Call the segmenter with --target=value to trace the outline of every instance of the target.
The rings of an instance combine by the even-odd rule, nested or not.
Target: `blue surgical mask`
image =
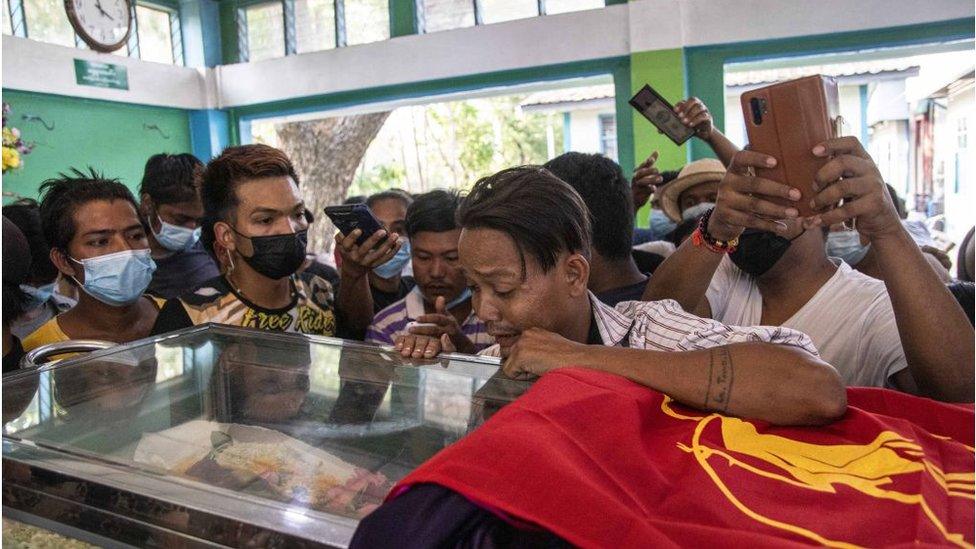
[[[121,306],[131,304],[140,298],[149,284],[157,266],[150,256],[150,249],[129,250],[81,260],[71,259],[84,267],[84,283],[78,283],[85,292],[97,300],[112,306]]]
[[[51,283],[36,287],[25,284],[20,285],[20,289],[30,297],[30,301],[27,308],[31,310],[41,306],[51,299],[56,286],[56,281],[51,282]]]
[[[707,211],[715,207],[715,203],[709,202],[701,202],[682,211],[682,218],[684,222],[691,219],[697,219]]]
[[[669,218],[662,210],[658,208],[652,209],[650,214],[649,223],[652,234],[653,237],[658,240],[663,239],[675,229],[676,223]]]
[[[384,263],[373,268],[373,272],[378,276],[384,279],[390,279],[400,274],[404,267],[411,258],[411,250],[409,240],[405,239],[402,245],[396,254],[391,259]]]
[[[860,241],[860,236],[858,232],[854,231],[836,231],[828,233],[826,245],[826,252],[829,257],[836,257],[841,259],[851,266],[857,265],[865,256],[869,250],[870,244],[862,245]]]
[[[201,232],[201,228],[192,229],[164,222],[157,214],[157,218],[161,224],[161,230],[157,233],[153,231],[154,236],[161,246],[171,251],[176,252],[187,250],[191,247],[199,240]]]

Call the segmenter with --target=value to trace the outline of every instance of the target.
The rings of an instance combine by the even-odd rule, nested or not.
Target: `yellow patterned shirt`
[[[324,277],[306,271],[293,278],[293,300],[288,306],[278,309],[268,309],[258,306],[236,291],[223,276],[212,279],[193,292],[166,302],[152,331],[153,336],[191,326],[208,323],[215,323],[273,331],[332,336],[337,335],[337,319],[334,311],[335,291],[333,284]]]

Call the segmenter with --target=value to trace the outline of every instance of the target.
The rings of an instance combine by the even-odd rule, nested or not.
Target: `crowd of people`
[[[397,188],[346,202],[364,202],[383,227],[363,240],[361,229],[335,235],[335,268],[308,246],[308,231],[316,216],[304,202],[300,178],[286,153],[262,144],[229,147],[207,164],[189,154],[159,154],[149,159],[136,197],[122,182],[95,171],[73,169],[40,184],[39,201],[22,200],[3,207],[3,373],[19,368],[25,351],[70,339],[127,342],[209,322],[273,331],[333,336],[392,347],[409,359],[429,359],[448,352],[500,356],[505,375],[527,379],[569,365],[622,375],[697,408],[789,425],[825,424],[845,414],[845,386],[883,387],[951,402],[974,401],[973,260],[972,237],[960,255],[957,276],[922,224],[908,221],[902,203],[857,139],[845,136],[819,144],[809,154],[829,159],[814,179],[813,216],[800,216],[800,190],[755,175],[755,169],[775,165],[777,159],[735,146],[713,126],[707,107],[693,98],[676,105],[677,113],[717,155],[670,172],[660,172],[655,151],[627,178],[619,165],[603,155],[568,152],[540,166],[512,167],[474,182],[468,194],[437,190],[414,196]],[[634,228],[635,210],[651,201],[650,228]]]

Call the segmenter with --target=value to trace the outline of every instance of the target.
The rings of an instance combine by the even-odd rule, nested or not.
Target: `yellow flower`
[[[2,149],[2,171],[6,172],[9,169],[14,169],[19,167],[21,163],[19,154],[17,150],[13,148],[4,146]]]
[[[17,139],[16,135],[12,132],[10,128],[2,128],[2,139],[4,145],[13,145]]]

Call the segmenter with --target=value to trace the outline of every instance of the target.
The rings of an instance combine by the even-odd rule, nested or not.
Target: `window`
[[[345,15],[344,19],[347,45],[353,45],[369,43],[388,39],[390,35],[389,4],[388,0],[344,0]]]
[[[336,36],[334,0],[295,0],[295,22],[296,52],[301,53],[324,50],[336,47]]]
[[[601,8],[604,7],[604,0],[545,0],[545,8],[546,14],[555,14]]]
[[[599,115],[600,137],[600,145],[601,153],[609,158],[617,160],[617,139],[615,115],[610,114]]]
[[[170,12],[138,4],[136,8],[137,18],[137,30],[139,55],[142,60],[171,64],[175,62],[174,55],[173,34],[171,30],[171,16]]]
[[[8,35],[12,35],[13,33],[10,18],[10,11],[9,0],[4,0],[2,10],[2,33]]]
[[[957,148],[964,149],[968,148],[968,117],[963,116],[957,119]]]
[[[507,21],[524,18],[534,17],[539,15],[539,6],[537,0],[480,0],[480,14],[482,23],[487,24]]]
[[[145,60],[173,64],[183,64],[182,36],[178,12],[174,10],[136,3],[132,8],[133,29],[126,44],[110,53],[115,56],[141,58]],[[90,49],[75,32],[68,21],[63,0],[4,0],[4,19],[3,32],[39,41],[83,49]]]
[[[28,38],[40,41],[71,47],[75,46],[74,32],[67,18],[63,0],[24,0],[24,6],[27,34]]]
[[[256,61],[285,56],[283,5],[279,1],[250,6],[244,10],[247,42],[247,60]]]
[[[475,22],[474,0],[422,0],[422,19],[421,32],[433,32],[473,26]]]

